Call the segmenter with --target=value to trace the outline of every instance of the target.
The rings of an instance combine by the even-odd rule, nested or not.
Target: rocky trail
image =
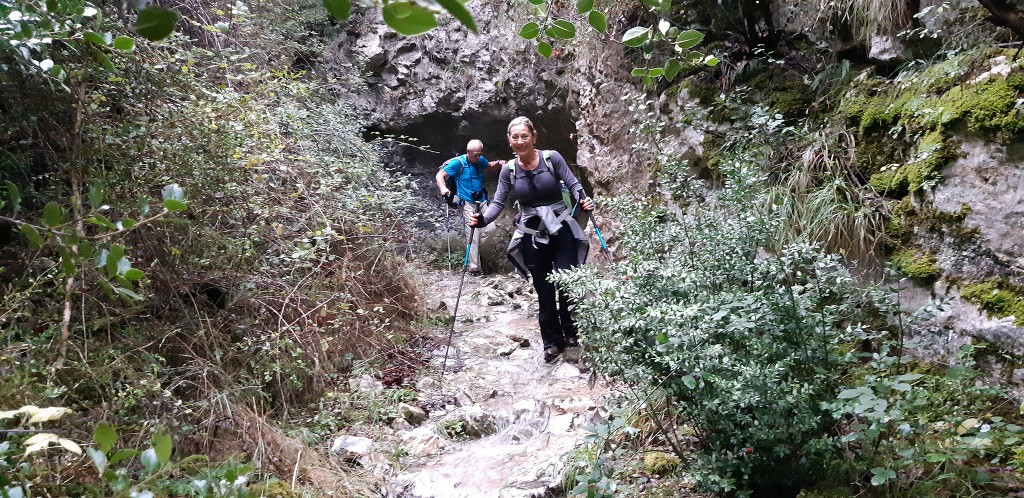
[[[556,362],[544,364],[536,315],[536,298],[529,283],[515,275],[496,275],[477,277],[467,275],[444,375],[439,375],[450,327],[439,327],[432,331],[439,347],[430,353],[431,374],[418,380],[419,400],[400,406],[403,416],[393,427],[402,455],[398,463],[378,460],[378,471],[386,477],[384,496],[395,498],[462,497],[537,497],[564,496],[563,481],[566,458],[586,434],[584,427],[604,420],[601,397],[608,393],[602,382],[592,382],[589,367],[579,361],[579,348],[568,349]],[[427,305],[440,314],[451,313],[455,305],[461,273],[436,271],[424,273],[425,288],[434,290]],[[334,451],[343,451],[348,442],[338,439]]]

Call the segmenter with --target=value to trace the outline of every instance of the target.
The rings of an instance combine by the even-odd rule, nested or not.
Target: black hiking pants
[[[522,240],[523,259],[532,277],[534,287],[538,295],[539,307],[539,324],[544,349],[553,346],[563,350],[567,340],[577,338],[577,326],[570,313],[572,303],[566,293],[562,292],[546,279],[554,269],[568,269],[573,266],[577,257],[577,242],[569,228],[563,225],[557,234],[551,235],[547,244],[534,244],[532,235],[525,235]]]

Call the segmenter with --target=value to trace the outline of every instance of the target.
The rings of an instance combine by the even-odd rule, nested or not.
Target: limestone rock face
[[[1024,277],[1024,144],[1002,145],[972,137],[960,137],[960,158],[947,165],[942,172],[942,181],[918,204],[941,215],[954,215],[962,221],[944,225],[941,230],[916,230],[915,242],[933,252],[944,277],[927,288],[907,284],[904,294],[906,309],[911,310],[924,305],[935,295],[949,299],[946,308],[926,325],[924,334],[935,354],[951,356],[962,346],[980,338],[1014,354],[1024,354],[1024,327],[1015,325],[1015,317],[995,317],[979,309],[977,305],[960,297],[964,286],[992,280],[1020,283]]]
[[[963,223],[967,227],[976,229],[985,247],[990,249],[994,255],[1018,271],[1024,272],[1024,151],[1007,153],[1007,147],[975,139],[966,139],[961,147],[962,158],[955,161],[945,168],[942,174],[944,181],[936,188],[932,200],[935,208],[945,212],[959,212],[965,204],[970,210]]]
[[[509,21],[509,14],[477,3],[469,3],[481,32],[474,34],[450,18],[442,21],[452,23],[416,37],[401,37],[372,17],[373,11],[357,14],[347,24],[351,29],[335,41],[329,65],[353,65],[363,70],[364,80],[361,85],[346,85],[338,90],[368,117],[372,129],[413,137],[419,146],[429,146],[441,156],[413,148],[401,150],[410,160],[440,161],[462,150],[468,138],[478,138],[485,142],[485,155],[508,157],[510,153],[505,135],[507,123],[516,115],[526,115],[532,118],[549,140],[546,147],[562,151],[574,127],[565,105],[565,92],[557,89],[558,79],[566,64],[558,58],[547,59],[532,55],[533,45],[517,36],[518,24]],[[575,157],[575,147],[565,152]]]

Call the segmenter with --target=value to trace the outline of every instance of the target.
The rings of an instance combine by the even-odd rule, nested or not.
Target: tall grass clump
[[[785,168],[774,175],[773,188],[768,192],[769,200],[781,218],[779,223],[774,224],[774,232],[769,242],[775,247],[790,242],[820,243],[826,252],[841,254],[848,260],[872,264],[885,235],[885,207],[878,195],[861,184],[845,150],[853,145],[853,137],[846,132],[831,134],[820,131],[811,136],[801,155],[788,162]]]
[[[883,0],[815,0],[815,5],[819,18],[838,21],[849,26],[855,37],[868,42],[872,35],[881,33],[886,34],[895,34],[909,24],[915,12],[911,11],[907,2]],[[933,3],[926,0],[924,4]]]

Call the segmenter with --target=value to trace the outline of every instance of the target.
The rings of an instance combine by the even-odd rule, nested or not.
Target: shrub
[[[906,337],[911,328],[934,315],[942,303],[934,303],[906,317],[899,299],[899,286],[869,286],[855,280],[835,256],[825,254],[819,246],[770,240],[780,221],[762,178],[750,164],[732,162],[724,171],[725,186],[713,201],[693,206],[680,217],[652,205],[621,198],[612,203],[624,221],[619,233],[629,258],[613,266],[611,275],[599,275],[592,267],[556,274],[578,301],[582,339],[591,345],[595,369],[628,385],[638,406],[650,406],[656,398],[666,403],[666,426],[688,423],[699,441],[690,472],[702,489],[736,496],[792,494],[821,481],[872,488],[881,493],[908,493],[913,496],[969,493],[986,487],[985,466],[1014,459],[1012,451],[1024,429],[998,389],[975,385],[976,373],[968,350],[948,369],[914,364],[911,355],[921,344]],[[658,426],[677,456],[689,459],[688,450],[673,432]],[[601,469],[599,483],[615,472]],[[974,294],[995,295],[990,287]]]
[[[825,438],[831,419],[818,403],[833,396],[836,363],[829,352],[860,326],[866,298],[837,258],[824,255],[816,245],[790,244],[771,254],[763,250],[775,228],[762,178],[751,164],[734,163],[724,169],[726,186],[715,202],[696,206],[684,217],[674,217],[664,210],[621,199],[615,203],[625,221],[620,233],[630,259],[615,266],[614,277],[598,277],[591,268],[560,274],[557,278],[571,285],[580,305],[579,320],[584,340],[596,347],[594,365],[604,373],[649,390],[661,390],[674,400],[680,416],[691,424],[703,445],[692,470],[704,489],[720,492],[755,489],[799,490],[837,449]]]

